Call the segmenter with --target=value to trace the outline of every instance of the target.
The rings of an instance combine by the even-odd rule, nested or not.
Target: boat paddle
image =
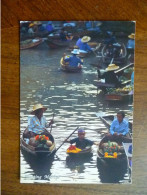
[[[78,127],[65,139],[59,147],[55,150],[54,154],[57,152],[66,141],[67,140],[73,135],[75,131],[77,131],[79,127]],[[49,154],[49,156],[50,156],[50,155]]]
[[[50,133],[51,135],[52,127],[52,123],[51,126]],[[55,116],[54,112],[53,115],[52,122],[54,119],[54,114]]]

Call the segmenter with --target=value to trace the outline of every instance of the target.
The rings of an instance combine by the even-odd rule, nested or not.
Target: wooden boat
[[[55,38],[48,37],[45,41],[48,46],[53,49],[54,49],[62,47],[66,47],[70,45],[71,41],[73,38],[73,36],[70,37],[72,38],[70,38],[66,41],[61,41],[59,38],[59,37],[55,39]]]
[[[71,157],[79,157],[90,156],[92,154],[92,150],[91,146],[89,146],[87,147],[81,151],[77,153],[73,153],[65,152]]]
[[[55,143],[53,136],[50,134],[50,140],[51,140],[53,144],[52,143],[51,147],[45,147],[47,148],[41,147],[35,147],[28,144],[25,139],[24,135],[23,133],[21,140],[20,139],[21,147],[21,148],[30,154],[34,156],[40,157],[41,156],[45,156],[43,157],[47,156],[51,156],[51,153],[52,155],[55,151],[56,150]],[[28,129],[24,130],[27,131],[27,130]]]
[[[23,41],[20,42],[20,48],[21,50],[28,49],[35,47],[39,45],[43,42],[43,39],[41,38],[38,38],[34,39],[30,39]]]
[[[42,38],[46,37],[51,33],[46,30],[45,31],[31,34],[27,33],[23,34],[24,35],[20,35],[20,40],[23,41],[29,39],[33,39],[37,37]]]
[[[128,173],[130,181],[131,181],[132,167],[132,154],[131,154],[128,152],[130,144],[131,145],[133,144],[131,143],[123,143],[123,145],[127,158],[128,169]]]
[[[102,55],[103,63],[105,63],[109,64],[111,61],[113,57],[113,63],[119,65],[120,65],[124,64],[126,59],[127,53],[127,52],[126,48],[124,44],[121,44],[122,55],[118,57],[108,56],[107,54],[108,46],[106,45],[103,46],[102,51]]]
[[[101,146],[104,142],[105,144],[105,135],[102,139],[99,145],[99,147],[97,153],[97,157],[100,159],[104,160],[106,162],[111,163],[109,164],[114,163],[120,163],[123,161],[121,160],[126,160],[126,156],[125,151],[123,147],[123,144],[121,143],[132,143],[131,133],[132,131],[132,124],[133,123],[129,122],[129,127],[130,131],[129,138],[124,136],[120,139],[118,140],[114,139],[116,140],[111,140],[113,143],[113,141],[117,143],[120,148],[121,146],[122,150],[119,152],[117,152],[117,157],[111,156],[105,156],[104,152]],[[108,115],[110,116],[100,117],[100,118],[106,126],[108,128],[110,128],[110,126],[113,120],[114,120],[114,116],[112,115]]]
[[[115,94],[105,94],[105,100],[111,102],[109,101],[114,101],[125,102],[131,100],[129,101],[133,100],[133,94],[117,94],[113,93]]]
[[[81,72],[82,68],[82,66],[77,67],[73,67],[69,66],[69,63],[68,62],[64,62],[63,57],[62,57],[60,61],[60,69],[65,72],[70,73],[76,73]]]

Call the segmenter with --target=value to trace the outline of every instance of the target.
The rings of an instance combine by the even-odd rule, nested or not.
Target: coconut
[[[46,145],[50,147],[52,144],[52,142],[48,140],[46,141]]]

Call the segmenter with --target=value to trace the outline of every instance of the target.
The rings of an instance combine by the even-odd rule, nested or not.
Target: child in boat
[[[76,56],[79,54],[79,53],[78,49],[74,49],[71,53],[74,55],[68,58],[65,58],[66,54],[64,53],[63,59],[65,62],[69,62],[69,66],[72,67],[81,67],[81,66],[83,63],[79,57]]]
[[[76,147],[82,149],[84,149],[88,146],[92,146],[94,143],[94,145],[98,145],[98,143],[85,138],[85,131],[83,129],[79,129],[78,132],[78,137],[73,139],[69,141],[66,140],[66,142],[71,144],[76,143]]]

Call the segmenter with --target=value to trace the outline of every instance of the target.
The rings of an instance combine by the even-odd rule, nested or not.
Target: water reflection
[[[127,161],[126,159],[121,162],[122,163],[115,164],[109,163],[109,164],[104,161],[104,160],[97,158],[97,167],[99,172],[99,176],[102,183],[120,183],[124,182],[122,181],[123,179],[125,183],[125,179],[127,180],[129,179],[127,173],[126,175],[127,171]],[[127,176],[126,178],[124,177]]]
[[[21,84],[20,103],[20,124],[21,130],[20,135],[23,132],[27,125],[28,115],[30,117],[29,110],[34,104],[39,102],[48,107],[48,109],[44,114],[47,120],[51,119],[54,112],[56,117],[54,119],[55,123],[52,131],[57,148],[77,126],[84,126],[86,131],[86,137],[94,141],[100,142],[101,139],[104,133],[108,131],[104,125],[94,113],[103,112],[107,114],[114,114],[121,109],[126,111],[128,117],[132,116],[132,103],[126,104],[121,104],[109,105],[104,101],[103,97],[97,96],[97,88],[92,84],[93,80],[97,79],[97,73],[95,68],[90,66],[90,62],[94,56],[84,59],[84,68],[81,74],[67,74],[58,70],[59,68],[59,62],[61,57],[65,51],[64,48],[56,51],[50,49],[43,44],[42,46],[34,49],[20,51],[20,70],[21,74],[20,79]],[[68,148],[69,144],[64,144],[59,150],[52,160],[50,159],[44,162],[37,161],[21,152],[21,182],[27,182],[31,183],[38,182],[61,183],[91,183],[120,182],[124,183],[129,181],[127,177],[127,172],[124,168],[124,172],[116,180],[113,178],[113,174],[108,175],[109,181],[106,181],[106,174],[110,171],[107,167],[107,172],[100,164],[98,169],[97,167],[97,147],[93,145],[93,156],[87,161],[66,161],[66,149]],[[77,132],[71,138],[71,139],[77,137]],[[49,176],[45,179],[45,175]]]

